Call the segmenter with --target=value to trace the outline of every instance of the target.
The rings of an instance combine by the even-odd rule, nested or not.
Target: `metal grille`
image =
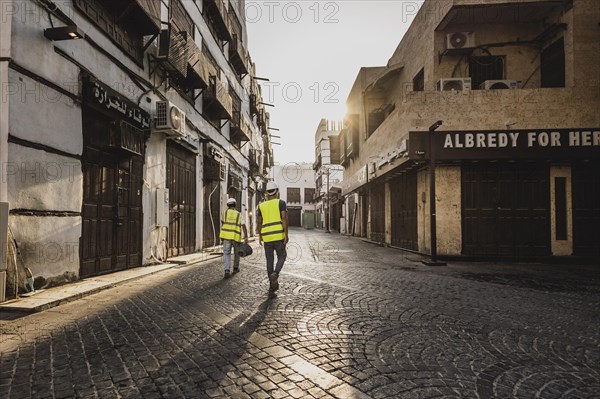
[[[168,102],[164,101],[160,101],[162,102],[157,102],[156,109],[156,127],[159,128],[163,128],[168,127]]]

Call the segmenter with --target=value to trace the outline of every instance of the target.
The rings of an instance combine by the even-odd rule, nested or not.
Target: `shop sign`
[[[366,184],[368,180],[368,171],[367,164],[358,170],[354,175],[349,178],[346,178],[341,182],[342,186],[342,190],[343,196]]]
[[[496,131],[461,131],[409,132],[409,158],[415,160],[429,159],[429,138],[431,137],[436,160],[484,159],[519,159],[544,158],[549,159],[577,157],[600,157],[600,128],[580,128],[576,129],[552,129]]]
[[[134,103],[105,84],[90,76],[85,76],[83,86],[83,96],[85,104],[114,119],[121,120],[126,122],[139,129],[144,130],[150,129],[150,123],[151,119],[149,114]]]

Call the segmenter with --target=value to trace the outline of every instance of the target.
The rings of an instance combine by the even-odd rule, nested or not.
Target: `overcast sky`
[[[271,115],[271,126],[281,130],[271,132],[282,139],[273,138],[273,142],[280,142],[281,146],[274,146],[276,162],[282,164],[293,162],[314,162],[314,133],[321,118],[342,119],[346,112],[345,101],[361,66],[385,66],[423,1],[385,0],[359,0],[319,1],[311,0],[289,1],[260,1],[246,0],[246,11],[249,52],[257,67],[257,76],[269,78],[270,82],[262,84],[263,101],[274,104],[275,108],[266,107]]]

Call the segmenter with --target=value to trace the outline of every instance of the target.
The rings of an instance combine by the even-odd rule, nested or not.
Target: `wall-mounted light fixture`
[[[44,36],[48,39],[52,41],[72,40],[79,39],[84,37],[77,29],[77,25],[71,25],[69,26],[59,27],[53,28],[49,28],[44,30]]]

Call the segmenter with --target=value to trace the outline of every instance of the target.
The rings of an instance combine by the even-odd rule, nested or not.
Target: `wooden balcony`
[[[160,66],[168,72],[176,74],[179,78],[184,78],[187,76],[188,68],[188,62],[189,58],[188,53],[188,49],[189,49],[187,32],[183,31],[180,32],[173,28],[169,28],[161,31],[159,42],[159,47],[157,59],[160,63]]]
[[[238,110],[234,110],[230,122],[230,129],[231,141],[235,143],[246,142],[251,141],[251,133],[249,123],[246,119],[242,112]]]
[[[203,12],[213,27],[219,39],[225,41],[229,41],[232,39],[230,23],[230,18],[223,0],[204,0],[204,10]]]
[[[130,29],[138,34],[145,35],[152,35],[160,32],[161,26],[160,18],[161,0],[104,0],[104,5],[115,17],[115,22]]]
[[[231,41],[229,45],[229,59],[233,67],[238,74],[239,75],[246,75],[248,72],[248,54],[240,38],[237,34],[234,34]]]
[[[233,111],[232,99],[224,85],[217,76],[210,76],[209,80],[210,82],[208,88],[203,92],[204,108],[204,113],[212,119],[231,119]]]
[[[202,51],[194,41],[190,41],[188,45],[188,53],[189,57],[187,77],[183,83],[183,87],[190,89],[203,89],[207,88],[210,82],[209,80],[211,75],[215,76],[216,72]]]

